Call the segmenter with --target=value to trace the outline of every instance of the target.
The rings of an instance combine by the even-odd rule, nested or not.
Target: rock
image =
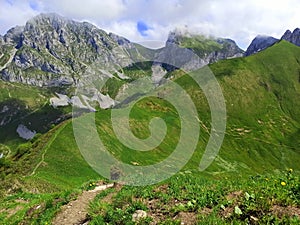
[[[195,70],[200,68],[208,64],[216,62],[222,59],[225,59],[238,57],[242,57],[244,52],[237,45],[233,40],[229,39],[211,37],[207,37],[203,35],[192,34],[186,31],[184,32],[176,30],[169,33],[168,39],[166,43],[166,47],[161,50],[158,54],[157,62],[161,61],[166,62],[174,66],[174,65],[187,71]],[[193,46],[189,46],[189,42],[193,43]],[[192,55],[190,51],[194,52],[194,56]],[[173,68],[165,68],[169,70]],[[184,47],[190,48],[188,49],[182,47]]]
[[[19,82],[31,85],[40,86],[45,86],[66,87],[78,85],[81,81],[81,77],[88,72],[91,75],[97,74],[100,68],[114,74],[121,68],[131,65],[133,63],[151,59],[155,59],[173,63],[179,61],[184,69],[193,70],[213,62],[223,59],[241,56],[243,52],[232,40],[217,38],[206,38],[204,42],[211,41],[220,48],[210,51],[200,52],[193,49],[191,50],[200,55],[200,59],[190,57],[189,50],[181,48],[179,48],[183,37],[195,38],[192,34],[174,32],[170,34],[165,48],[158,50],[151,50],[137,44],[132,43],[127,39],[111,33],[108,34],[104,31],[89,23],[73,21],[53,13],[48,14],[41,14],[26,22],[25,26],[18,26],[11,29],[2,37],[0,37],[0,50],[14,49],[15,51],[10,52],[11,60],[2,68],[0,68],[0,75],[4,80],[12,82]],[[125,75],[118,73],[116,75],[122,79],[128,79]],[[172,47],[172,44],[177,45],[177,48]],[[173,68],[163,68],[168,71]],[[93,65],[99,69],[94,68],[90,65]]]
[[[136,210],[132,216],[132,220],[133,222],[137,222],[141,220],[142,219],[146,218],[147,217],[147,213],[145,211],[141,210]]]
[[[254,38],[254,39],[251,43],[247,49],[245,53],[245,56],[248,56],[254,54],[263,50],[273,45],[279,41],[279,40],[275,38],[270,36],[258,35],[258,36]]]
[[[284,34],[281,39],[284,40],[288,41],[298,46],[300,46],[300,29],[298,28],[297,28],[292,32],[289,30],[287,30]]]
[[[152,82],[157,85],[159,84],[162,79],[167,73],[166,69],[165,71],[164,68],[159,64],[153,64],[152,69],[151,67],[152,73]]]
[[[4,36],[0,38],[0,49],[17,49],[12,54],[12,60],[2,69],[1,73],[2,79],[12,82],[20,82],[37,86],[68,86],[77,84],[80,80],[81,75],[84,74],[90,65],[94,65],[105,70],[110,69],[121,68],[129,65],[133,62],[129,55],[130,51],[134,52],[136,57],[142,57],[135,45],[126,39],[113,34],[109,34],[93,25],[86,22],[78,22],[67,19],[56,14],[41,14],[31,19],[23,26],[18,26],[9,30]]]
[[[30,140],[31,139],[35,136],[36,132],[37,131],[32,131],[27,128],[27,127],[22,124],[20,124],[17,128],[16,132],[18,133],[20,137],[26,140]]]
[[[55,108],[62,106],[68,106],[70,102],[70,98],[68,96],[61,94],[56,93],[56,95],[59,97],[56,97],[50,98],[50,105],[51,105]]]

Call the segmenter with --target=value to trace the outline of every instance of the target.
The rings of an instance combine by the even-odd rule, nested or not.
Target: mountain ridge
[[[280,39],[275,38],[271,36],[265,35],[259,35],[254,38],[248,47],[244,55],[247,56],[254,54],[255,54],[270,47],[281,40],[284,40],[289,42],[297,46],[300,46],[300,29],[296,27],[292,33],[290,30],[286,30],[285,32]]]
[[[33,18],[26,22],[25,26],[17,26],[9,30],[3,37],[0,48],[1,52],[12,57],[12,61],[8,63],[7,58],[2,58],[4,68],[1,71],[1,79],[12,82],[19,82],[37,86],[73,86],[77,84],[80,79],[80,74],[84,73],[87,67],[94,64],[102,65],[111,64],[111,67],[116,71],[131,64],[137,59],[143,61],[150,54],[157,54],[160,60],[164,61],[169,56],[168,47],[155,51],[136,44],[125,38],[112,33],[108,33],[87,22],[79,22],[71,20],[54,13],[48,14],[41,14]],[[200,57],[200,62],[196,62],[190,66],[194,69],[222,59],[241,56],[242,50],[238,48],[235,42],[229,39],[213,38],[208,39],[198,40],[199,44],[214,43],[207,49],[200,49],[196,46],[190,49]],[[170,44],[170,38],[165,44]],[[201,53],[205,50],[205,54]]]

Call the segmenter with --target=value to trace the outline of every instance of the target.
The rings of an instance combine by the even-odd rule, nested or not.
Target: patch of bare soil
[[[234,211],[234,207],[230,206],[232,207],[226,207],[224,210],[220,211],[220,216],[224,218],[228,218],[232,215]]]
[[[237,191],[229,193],[226,197],[227,200],[235,200],[239,198],[243,195],[243,191]]]
[[[4,209],[0,211],[1,214],[3,212],[7,214],[6,217],[8,218],[12,216],[19,211],[23,209],[23,206],[17,205],[19,206],[17,206],[14,208],[6,209],[6,210]]]
[[[204,207],[206,208],[202,208],[200,212],[200,214],[206,216],[212,213],[213,210],[210,208]]]
[[[112,188],[114,184],[108,184],[106,185],[102,185],[98,186],[94,189],[89,191],[83,191],[83,193],[75,200],[70,202],[62,207],[61,210],[56,216],[52,222],[55,225],[74,225],[85,224],[87,221],[87,211],[90,200],[91,201],[95,198],[98,193],[108,188]]]
[[[180,220],[182,225],[193,225],[197,224],[197,217],[196,213],[192,212],[179,212],[179,214],[178,215],[174,217],[174,219],[179,220]]]
[[[290,216],[288,217],[297,216],[300,218],[300,208],[295,207],[291,206],[284,207],[282,206],[274,205],[271,209],[272,213],[279,217],[280,218],[284,217],[285,216]]]
[[[243,191],[239,190],[241,191],[236,191],[229,193],[226,197],[226,198],[228,201],[232,201],[234,204],[223,209],[219,212],[219,215],[223,218],[228,218],[232,216],[234,212],[234,209],[237,204],[237,203],[239,200],[243,195]]]

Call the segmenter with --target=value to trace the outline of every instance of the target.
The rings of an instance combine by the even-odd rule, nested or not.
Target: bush
[[[17,149],[15,156],[16,160],[17,159],[21,158],[24,154],[30,152],[31,146],[32,148],[32,144],[31,142],[27,142],[27,143],[20,144]]]

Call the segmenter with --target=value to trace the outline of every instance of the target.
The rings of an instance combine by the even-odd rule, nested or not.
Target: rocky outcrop
[[[2,65],[0,65],[0,75],[3,80],[14,82],[20,82],[37,86],[53,86],[66,87],[78,85],[82,81],[82,77],[89,77],[94,75],[102,77],[110,77],[115,76],[119,79],[127,79],[128,77],[120,72],[122,68],[144,60],[149,61],[159,61],[172,64],[174,60],[179,63],[180,68],[189,70],[193,70],[218,60],[242,56],[243,52],[236,44],[235,42],[229,39],[206,37],[199,35],[192,35],[175,32],[170,33],[166,47],[159,50],[151,50],[139,45],[132,43],[127,39],[111,33],[109,34],[89,23],[85,22],[77,22],[60,16],[56,14],[41,14],[29,20],[24,26],[18,26],[11,29],[0,40],[0,55],[4,56]],[[191,57],[191,51],[196,54]],[[167,71],[171,68],[164,66]]]
[[[112,108],[115,104],[115,102],[108,94],[106,95],[101,94],[98,90],[92,88],[88,91],[93,91],[92,97],[91,95],[90,97],[83,95],[82,94],[80,99],[78,96],[74,96],[70,98],[67,95],[56,93],[57,97],[54,97],[50,98],[50,103],[54,108],[66,106],[70,105],[77,108],[81,109],[85,109],[92,112],[94,112],[97,110],[91,105],[95,102],[97,102],[100,108],[105,109]]]
[[[17,127],[16,133],[17,132],[20,137],[26,140],[30,140],[31,139],[36,135],[36,131],[32,131],[28,129],[25,125],[21,124]]]
[[[279,41],[280,40],[270,36],[268,36],[258,35],[251,43],[247,49],[245,53],[245,56],[248,56],[256,53],[266,49],[269,47],[270,47]],[[281,38],[281,40],[284,40],[289,42],[298,46],[300,46],[300,29],[298,28],[297,28],[292,32],[289,30],[287,30]]]
[[[298,28],[297,28],[292,32],[289,30],[287,30],[284,34],[281,39],[284,40],[288,41],[298,46],[300,46],[300,29]]]
[[[259,52],[273,45],[277,42],[278,42],[278,39],[275,38],[270,36],[258,35],[258,36],[254,38],[254,39],[251,43],[247,49],[245,53],[245,56],[248,56]]]
[[[190,70],[196,69],[208,64],[216,62],[220,60],[225,59],[239,57],[243,56],[244,51],[238,47],[236,43],[233,40],[229,39],[211,37],[207,37],[203,35],[196,35],[188,33],[183,33],[176,31],[172,31],[169,35],[166,45],[166,49],[164,49],[158,54],[162,55],[167,51],[165,59],[171,56],[175,57],[186,56],[188,59],[181,57],[181,61],[185,60],[190,62],[182,67],[185,69]],[[191,51],[198,56],[191,60],[189,58],[188,55],[192,55],[188,52]],[[181,50],[176,48],[176,46],[181,47]],[[186,48],[186,50],[182,50],[182,48]],[[176,61],[179,61],[177,58]]]
[[[12,28],[4,35],[2,44],[8,49],[15,48],[16,52],[7,52],[7,54],[12,54],[12,62],[2,68],[1,75],[2,79],[13,82],[20,82],[32,85],[41,86],[65,86],[77,84],[81,76],[89,66],[94,66],[118,70],[123,67],[130,65],[132,61],[128,55],[128,49],[138,52],[134,45],[126,39],[113,34],[109,34],[91,24],[84,22],[83,23],[69,20],[56,14],[40,14],[27,22],[25,26]],[[143,55],[138,54],[140,58]]]

